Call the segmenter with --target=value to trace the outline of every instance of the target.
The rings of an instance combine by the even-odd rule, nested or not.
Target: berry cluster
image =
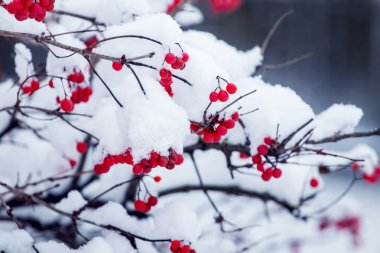
[[[253,155],[252,157],[252,161],[256,166],[258,171],[262,173],[261,178],[262,176],[262,180],[267,181],[271,181],[272,177],[277,179],[281,177],[282,175],[282,171],[280,168],[276,168],[275,166],[264,169],[264,164],[263,157],[265,157],[268,153],[270,149],[270,147],[276,143],[276,140],[275,140],[268,136],[264,138],[264,144],[262,144],[257,147],[257,154]]]
[[[355,244],[357,244],[360,233],[360,217],[354,216],[347,216],[349,217],[345,217],[338,220],[333,220],[326,218],[322,219],[319,224],[319,227],[320,231],[325,231],[325,230],[334,228],[339,231],[346,231],[350,233],[353,238],[354,245]]]
[[[79,72],[74,71],[73,73],[69,74],[67,79],[68,79],[69,83],[70,82],[79,84],[84,82],[85,80],[84,74],[81,71]]]
[[[39,22],[43,21],[45,19],[47,11],[51,11],[55,8],[54,7],[55,0],[39,0],[38,2],[34,0],[14,0],[10,3],[1,5],[11,14],[16,16],[14,17],[19,21],[23,21],[28,19],[33,19]]]
[[[172,77],[172,72],[169,70],[165,68],[163,68],[159,71],[160,79],[160,83],[165,89],[168,94],[172,97],[173,95],[172,87],[171,86],[173,82]]]
[[[237,87],[235,84],[231,83],[227,83],[226,88],[226,90],[223,90],[220,86],[209,94],[209,99],[211,103],[217,102],[218,100],[221,102],[227,102],[229,99],[229,94],[235,94],[237,91]],[[219,77],[218,80],[220,79]]]
[[[73,103],[74,104],[78,104],[82,102],[85,103],[89,101],[89,97],[92,95],[93,91],[91,87],[90,86],[84,87],[80,87],[78,86],[72,93],[70,99]]]
[[[224,119],[219,120],[218,117],[214,117],[207,127],[203,127],[201,124],[197,123],[191,123],[190,128],[191,128],[191,132],[203,137],[204,142],[209,143],[216,143],[220,142],[221,138],[227,134],[229,129],[233,129],[234,128],[236,123],[239,119],[239,112],[235,112],[231,115],[231,119],[226,120]]]
[[[157,205],[158,201],[157,197],[151,195],[151,196],[148,197],[147,201],[144,201],[140,199],[137,199],[134,204],[135,210],[140,212],[147,213],[151,210],[152,207]]]
[[[377,165],[374,169],[372,174],[364,173],[363,174],[363,178],[366,182],[374,184],[379,180],[380,174],[380,165]],[[358,162],[354,162],[353,164],[352,162],[352,170],[355,172],[359,171],[361,166],[360,165]]]
[[[167,9],[167,13],[169,14],[173,13],[179,4],[181,4],[182,0],[173,0],[173,2],[169,5]]]
[[[367,182],[373,184],[377,183],[379,179],[380,175],[380,165],[377,165],[374,170],[372,174],[364,173],[363,174],[363,179]]]
[[[143,159],[138,163],[134,164],[133,169],[133,173],[137,174],[150,173],[153,167],[154,168],[160,166],[160,167],[164,167],[170,170],[175,169],[173,168],[177,165],[183,164],[184,158],[181,154],[177,154],[173,149],[169,149],[169,155],[168,157],[160,155],[160,154],[154,151],[153,150],[150,154],[150,158],[148,159]]]
[[[40,84],[38,80],[32,80],[29,86],[25,85],[23,85],[21,89],[24,94],[28,94],[30,96],[37,90],[40,88]]]
[[[191,249],[190,245],[187,244],[181,245],[181,242],[178,240],[173,240],[171,243],[170,248],[171,252],[176,253],[195,253],[197,252],[193,249]]]
[[[99,174],[103,174],[109,172],[110,168],[114,165],[119,164],[124,164],[133,165],[133,158],[130,152],[131,150],[132,149],[128,149],[124,154],[113,155],[109,155],[105,157],[101,163],[95,165],[94,168],[94,172],[99,175]]]
[[[182,52],[182,54],[181,58],[178,57],[174,54],[170,52],[165,55],[165,62],[170,65],[171,65],[171,68],[176,69],[183,70],[186,66],[186,61],[187,63],[189,59],[189,55],[185,52]]]
[[[101,163],[95,165],[94,170],[95,174],[100,174],[107,173],[113,165],[120,164],[126,164],[133,165],[133,173],[138,175],[151,172],[152,168],[161,167],[165,167],[170,170],[174,169],[175,166],[183,163],[184,158],[181,154],[177,154],[173,149],[169,149],[169,156],[163,156],[158,153],[154,151],[151,152],[149,159],[144,158],[140,162],[136,163],[133,162],[133,159],[130,148],[123,154],[113,155],[109,155],[105,157]],[[153,179],[158,183],[161,179],[160,177],[156,177]]]
[[[74,110],[74,105],[76,104],[85,103],[89,101],[89,99],[93,92],[92,88],[90,86],[82,87],[77,84],[79,84],[84,83],[85,79],[84,75],[82,72],[78,72],[74,71],[74,72],[68,75],[67,79],[70,83],[70,87],[72,87],[72,85],[76,84],[77,86],[73,88],[74,90],[72,91],[70,99],[66,98],[66,97],[61,100],[58,96],[56,99],[58,104],[59,102],[61,109],[65,112],[70,112]],[[49,82],[49,87],[54,88],[54,84],[52,79]]]

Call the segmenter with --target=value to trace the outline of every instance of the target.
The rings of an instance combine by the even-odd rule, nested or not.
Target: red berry
[[[30,93],[31,91],[31,87],[27,86],[24,86],[21,88],[23,93],[26,94]]]
[[[262,162],[262,158],[261,158],[260,154],[255,154],[257,155],[252,156],[252,161],[254,164],[258,164]]]
[[[258,154],[263,155],[267,155],[267,154],[269,150],[267,146],[263,145],[259,145],[257,149],[258,153]]]
[[[214,138],[214,137],[213,133],[207,132],[205,132],[203,136],[203,138],[204,142],[209,143],[213,142]]]
[[[264,170],[264,164],[262,163],[258,163],[257,166],[257,170],[261,172],[265,171]]]
[[[83,73],[82,72],[78,72],[77,75],[77,82],[80,83],[84,82],[85,78]]]
[[[156,206],[158,202],[158,201],[157,197],[153,196],[150,196],[148,199],[148,205],[152,206]]]
[[[73,102],[70,100],[66,98],[64,99],[60,102],[60,106],[63,111],[67,112],[71,112],[74,108]]]
[[[274,142],[272,138],[268,136],[264,138],[264,143],[269,146],[271,146],[273,143]]]
[[[161,68],[163,69],[160,69],[159,73],[161,78],[166,79],[171,77],[172,75],[171,71],[167,70],[169,69]]]
[[[179,250],[181,246],[181,242],[178,240],[173,240],[171,243],[170,250],[174,253],[178,251],[179,251]]]
[[[374,173],[370,175],[366,173],[363,174],[363,179],[367,182],[373,184],[377,183],[378,179],[377,175]]]
[[[183,155],[179,154],[177,154],[177,160],[175,164],[177,165],[181,165],[184,161],[184,159]]]
[[[218,97],[219,101],[224,102],[228,101],[229,97],[228,93],[226,91],[222,90],[220,90],[218,94]]]
[[[318,187],[319,183],[319,182],[316,178],[312,178],[310,181],[310,185],[313,189],[314,188]]]
[[[159,176],[155,176],[154,179],[154,181],[158,183],[159,182],[161,181],[161,177]]]
[[[113,61],[112,66],[115,71],[120,71],[123,67],[123,65],[119,62],[114,62]]]
[[[140,164],[135,164],[132,169],[134,174],[142,174],[144,169]]]
[[[228,130],[225,126],[221,125],[219,125],[216,130],[216,133],[218,133],[218,135],[223,136],[227,134]]]
[[[50,88],[54,88],[54,84],[52,78],[50,81],[49,79],[48,85]]]
[[[180,253],[190,253],[190,246],[188,245],[183,245],[180,249]]]
[[[101,164],[98,164],[94,166],[94,172],[99,175],[105,173],[107,173],[109,170],[109,166],[107,170],[107,167],[105,165]]]
[[[170,170],[174,169],[175,165],[175,162],[171,161],[170,160],[166,166],[167,169]]]
[[[76,147],[78,152],[83,154],[84,153],[86,152],[88,147],[87,144],[88,143],[82,142],[78,142]]]
[[[239,157],[242,159],[246,159],[250,157],[249,156],[243,153],[239,153]]]
[[[158,162],[159,166],[164,167],[166,167],[168,163],[169,159],[168,158],[164,156],[160,156],[158,159]]]
[[[230,94],[235,94],[237,90],[237,86],[236,85],[232,83],[228,83],[226,87],[227,92]]]
[[[219,135],[219,134],[215,132],[213,135],[213,142],[216,143],[220,142],[221,140],[221,135]]]
[[[232,129],[235,127],[235,121],[231,119],[227,120],[224,122],[224,125],[227,127],[225,128]]]
[[[144,202],[141,200],[136,200],[134,204],[135,209],[138,211],[142,212],[146,209],[146,205],[145,202]]]
[[[239,113],[238,112],[234,112],[231,116],[231,119],[235,121],[238,121],[239,119]]]
[[[358,162],[354,162],[353,164],[352,162],[352,170],[354,171],[358,171],[360,168],[360,166]]]
[[[189,59],[189,55],[188,54],[184,52],[182,55],[182,60],[183,62],[187,62]]]
[[[210,102],[216,102],[218,99],[218,93],[214,91],[210,93],[209,98]]]
[[[278,168],[275,168],[273,171],[273,177],[276,178],[280,178],[282,175],[282,170]]]
[[[262,179],[265,181],[268,181],[272,178],[273,174],[273,172],[271,168],[269,168],[265,170],[264,171],[262,175]]]
[[[176,62],[176,56],[172,53],[167,53],[165,57],[165,61],[169,64],[172,64]]]
[[[69,159],[70,166],[73,168],[76,166],[76,161],[72,159]]]

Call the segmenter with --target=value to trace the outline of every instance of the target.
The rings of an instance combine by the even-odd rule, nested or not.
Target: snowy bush
[[[256,46],[247,51],[241,51],[208,33],[183,28],[203,21],[203,16],[199,9],[187,1],[167,0],[56,0],[6,0],[0,9],[0,36],[15,39],[14,54],[16,81],[8,80],[0,85],[0,252],[108,253],[131,252],[154,253],[159,252],[190,253],[201,252],[296,252],[307,245],[307,238],[336,236],[337,248],[360,247],[360,210],[351,199],[342,199],[344,192],[334,201],[326,201],[329,192],[324,190],[323,175],[343,170],[352,171],[350,187],[359,180],[375,184],[380,174],[377,152],[364,144],[341,151],[327,150],[324,144],[357,137],[380,135],[380,129],[361,133],[355,130],[363,114],[362,110],[353,105],[336,104],[318,114],[290,88],[266,82],[258,72],[265,67],[263,63],[265,47]],[[211,0],[214,12],[229,12],[239,7],[239,0]],[[44,67],[33,66],[32,43],[44,47],[48,52]]]

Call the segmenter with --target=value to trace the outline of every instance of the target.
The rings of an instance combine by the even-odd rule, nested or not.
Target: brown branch
[[[261,54],[264,55],[267,47],[272,37],[277,29],[285,19],[286,18],[293,13],[293,10],[290,10],[279,17],[273,26],[264,40],[261,47]]]
[[[380,128],[370,131],[362,132],[356,132],[348,134],[336,135],[329,137],[324,138],[319,140],[309,140],[305,143],[308,144],[323,144],[327,143],[336,142],[346,139],[353,138],[358,138],[374,136],[380,136]]]

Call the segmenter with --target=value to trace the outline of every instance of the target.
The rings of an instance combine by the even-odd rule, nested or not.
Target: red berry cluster
[[[325,231],[325,230],[334,228],[339,231],[347,231],[352,235],[354,244],[358,244],[358,238],[360,234],[360,228],[361,226],[360,221],[360,217],[354,216],[350,216],[337,220],[333,220],[326,218],[322,219],[319,224],[319,227],[320,231]]]
[[[366,182],[371,183],[377,183],[378,180],[380,176],[380,165],[376,165],[372,174],[364,173],[363,174],[363,178]],[[353,164],[352,162],[352,170],[355,172],[359,171],[360,167],[361,167],[359,163],[358,162],[354,162]]]
[[[22,86],[22,91],[24,94],[28,94],[30,96],[37,90],[40,88],[40,84],[38,80],[32,80],[29,86],[25,85]]]
[[[224,90],[219,87],[214,91],[210,93],[209,98],[210,102],[216,102],[219,100],[220,102],[224,102],[228,101],[229,97],[229,94],[235,94],[237,90],[237,86],[235,84],[231,83],[227,83],[226,90]]]
[[[281,177],[282,175],[282,170],[279,168],[274,167],[264,168],[264,162],[262,157],[267,155],[271,146],[275,144],[277,142],[269,136],[264,138],[264,144],[259,145],[257,148],[257,154],[253,155],[252,158],[252,162],[257,165],[257,170],[263,174],[261,176],[264,181],[269,181],[273,178],[272,177],[277,179]]]
[[[131,152],[131,149],[129,149],[123,154],[113,155],[109,155],[104,158],[102,162],[103,163],[96,164],[94,167],[94,172],[99,175],[99,174],[103,174],[109,172],[110,168],[114,165],[119,164],[126,164],[133,165],[133,158],[130,152]]]
[[[165,56],[165,62],[171,65],[171,68],[176,69],[182,70],[186,67],[186,63],[189,59],[189,55],[185,52],[183,52],[181,58],[177,57],[175,54],[168,52]]]
[[[198,123],[191,123],[190,128],[192,133],[196,133],[198,135],[203,137],[204,142],[209,143],[216,143],[220,142],[221,138],[227,134],[229,129],[233,129],[234,128],[236,123],[239,119],[239,112],[235,112],[231,115],[231,119],[225,120],[226,119],[219,120],[218,117],[214,117],[214,119],[210,122],[206,128],[202,128],[202,125]]]
[[[81,71],[79,72],[74,71],[73,73],[69,74],[67,80],[68,78],[68,81],[73,83],[77,83],[79,84],[84,82],[85,80],[84,74]]]
[[[169,14],[173,13],[179,4],[181,4],[182,0],[173,0],[173,2],[169,5],[167,9],[167,13]]]
[[[86,103],[90,100],[89,99],[93,92],[92,88],[89,86],[84,87],[76,86],[72,92],[70,99],[66,98],[62,99],[61,101],[59,97],[57,97],[57,103],[60,103],[60,106],[62,110],[66,112],[70,112],[74,110],[74,106],[75,104]],[[84,82],[85,80],[84,74],[82,72],[78,72],[74,71],[73,73],[69,74],[67,80],[71,83],[70,87],[74,84],[80,84]],[[49,80],[49,87],[54,88],[53,80]]]
[[[173,95],[172,87],[171,86],[173,82],[172,77],[172,72],[169,70],[165,68],[162,68],[159,72],[160,78],[161,76],[160,83],[165,89],[168,94],[172,97]]]
[[[55,0],[39,0],[38,2],[34,0],[13,0],[11,3],[2,5],[9,13],[15,15],[15,18],[19,21],[23,21],[28,19],[33,19],[39,22],[43,21],[45,19],[47,11],[51,11],[55,8],[54,7]]]
[[[147,201],[142,201],[144,200],[139,199],[135,201],[134,206],[136,210],[137,211],[147,213],[151,210],[152,207],[157,205],[158,201],[157,197],[151,195],[151,196],[148,197]]]
[[[85,103],[89,101],[89,97],[92,95],[93,91],[91,87],[90,86],[84,87],[80,87],[78,86],[72,93],[70,99],[74,104],[78,104],[82,102]]]
[[[169,149],[169,155],[168,157],[160,155],[160,154],[154,151],[153,150],[150,154],[150,158],[148,159],[143,159],[138,163],[134,164],[133,169],[133,173],[137,174],[150,173],[152,169],[158,167],[158,166],[167,168],[168,170],[172,170],[177,165],[183,164],[184,158],[181,154],[177,154],[173,149]]]
[[[151,172],[152,168],[161,167],[165,167],[170,170],[174,169],[175,166],[183,163],[184,158],[181,154],[177,154],[173,149],[169,149],[169,156],[163,156],[158,153],[154,151],[151,152],[149,159],[144,158],[140,162],[136,163],[133,162],[133,159],[130,147],[124,154],[112,155],[107,156],[103,159],[102,163],[95,165],[94,170],[95,174],[100,174],[107,173],[113,165],[120,164],[126,164],[133,165],[132,169],[134,174],[142,174]],[[153,179],[158,183],[161,179],[160,177],[156,177]]]
[[[190,245],[187,244],[181,245],[181,242],[178,240],[173,240],[171,243],[170,248],[171,252],[176,253],[195,253],[197,252],[193,249],[191,249]]]

